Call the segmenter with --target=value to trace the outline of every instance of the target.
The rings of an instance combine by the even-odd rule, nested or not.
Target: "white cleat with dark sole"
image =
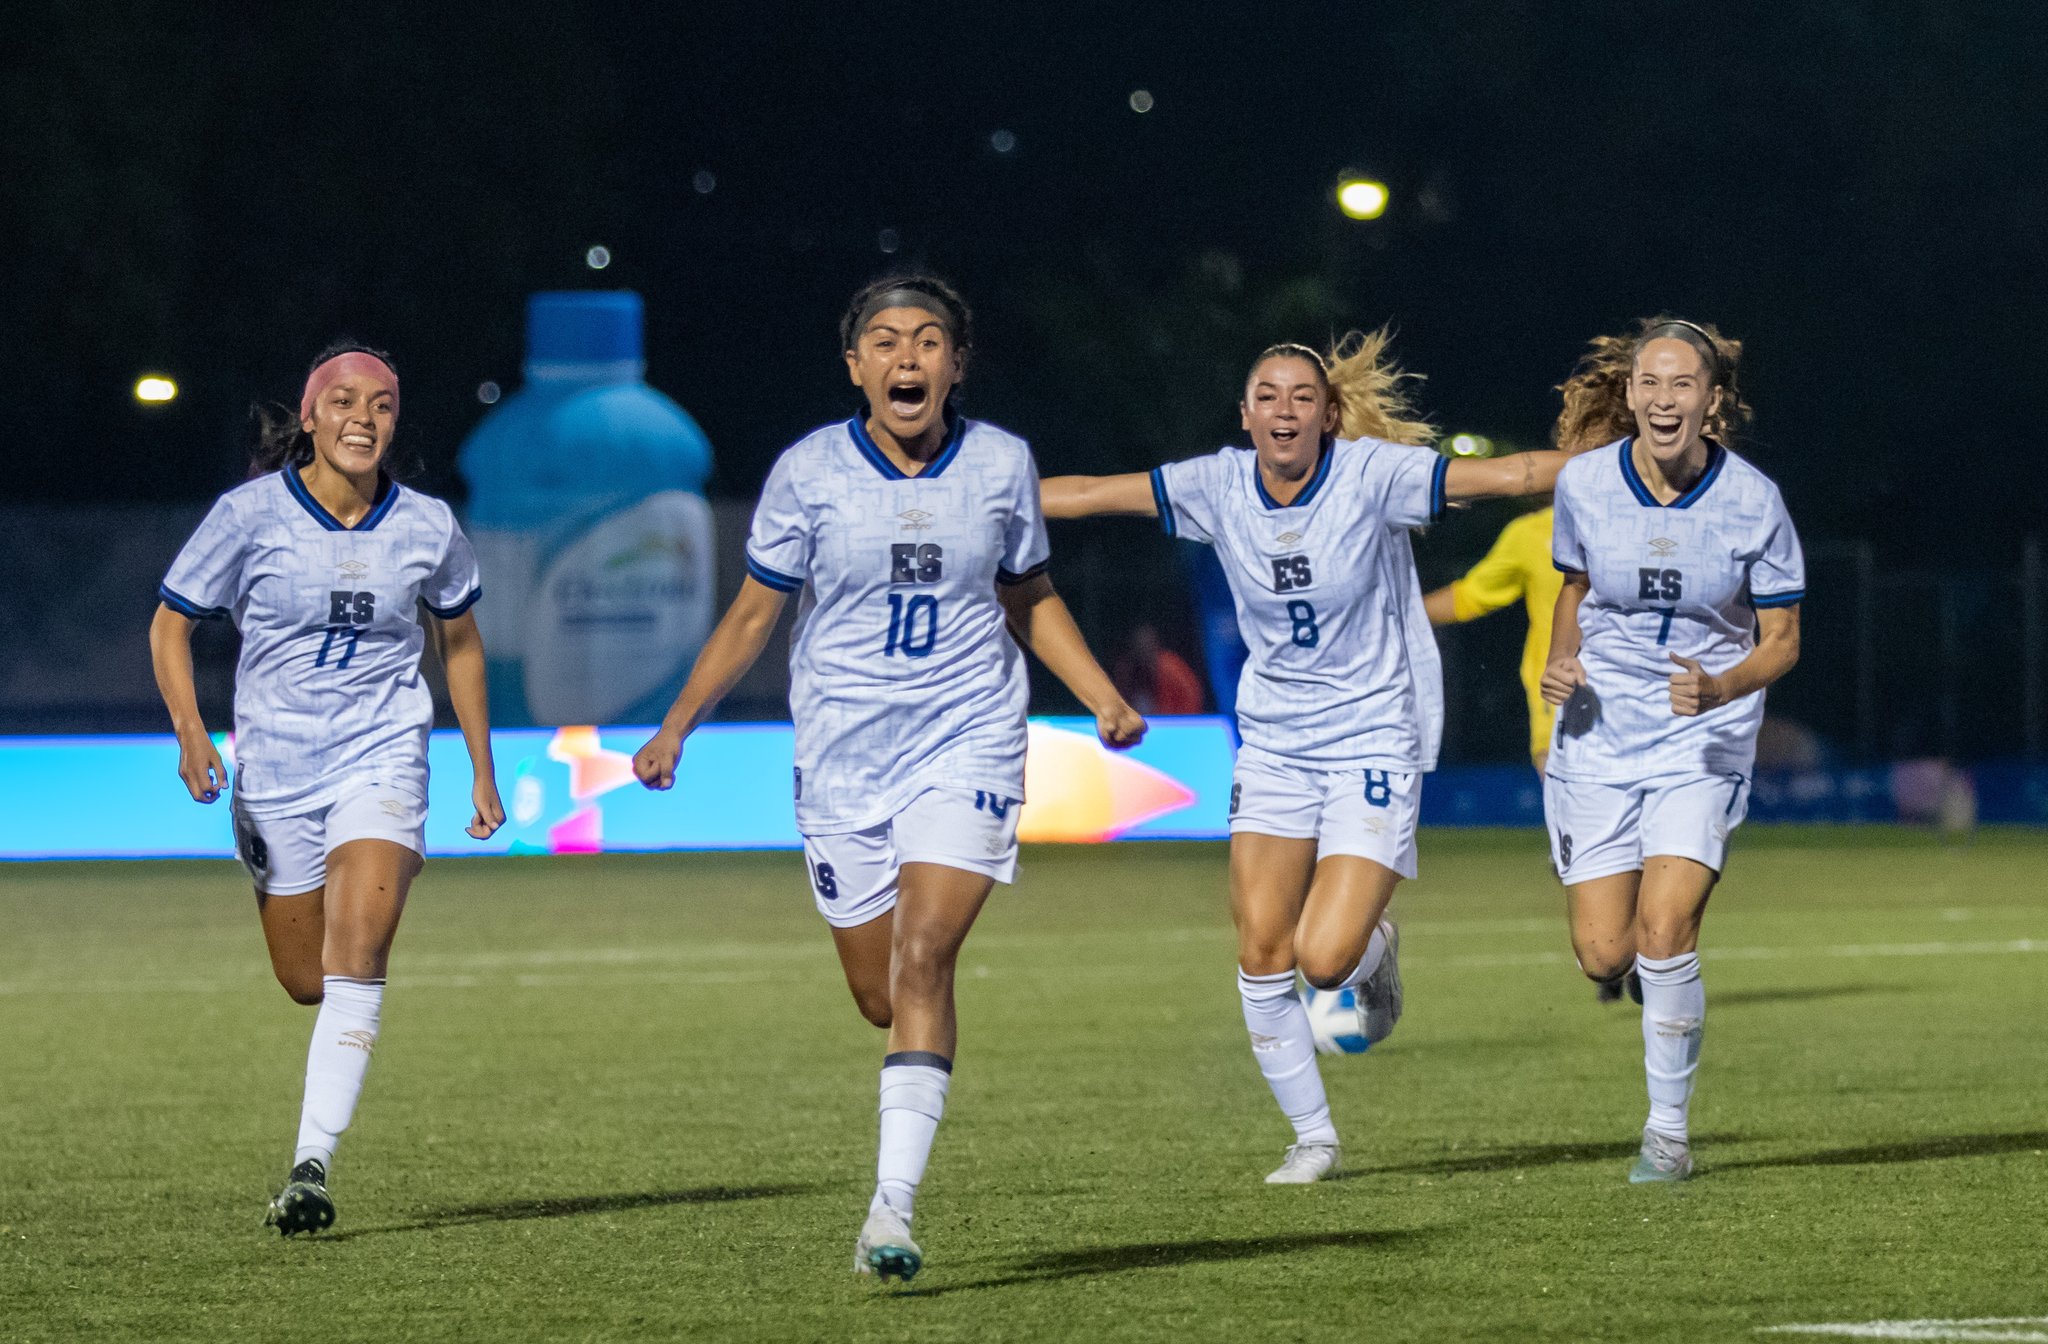
[[[1371,1044],[1377,1045],[1389,1035],[1401,1017],[1403,1009],[1403,989],[1398,963],[1399,929],[1391,920],[1381,920],[1379,927],[1388,943],[1379,966],[1356,989],[1360,1020],[1364,1035]]]
[[[907,1282],[920,1271],[922,1263],[922,1251],[910,1237],[907,1221],[895,1210],[885,1204],[870,1210],[857,1241],[854,1268],[857,1274],[870,1274],[885,1282],[892,1278]]]
[[[1277,1185],[1296,1185],[1316,1183],[1341,1171],[1341,1148],[1336,1143],[1306,1143],[1292,1145],[1287,1148],[1283,1165],[1265,1177],[1265,1183]]]

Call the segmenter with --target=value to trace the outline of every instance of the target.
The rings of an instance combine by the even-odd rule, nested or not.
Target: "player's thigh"
[[[251,818],[237,806],[231,811],[237,855],[251,878],[268,953],[277,979],[295,1001],[307,1005],[318,1003],[322,996],[326,859],[324,837],[325,807],[296,816]]]
[[[1642,872],[1633,870],[1587,880],[1567,888],[1568,918],[1573,950],[1582,971],[1594,980],[1607,980],[1628,970],[1636,955],[1636,912]]]
[[[1296,960],[1305,978],[1317,988],[1330,988],[1342,982],[1357,966],[1376,927],[1403,875],[1381,863],[1347,853],[1322,858],[1317,864],[1296,935]]]
[[[327,865],[324,960],[329,974],[376,979],[385,975],[389,952],[412,884],[424,865],[425,801],[416,795],[374,783],[346,791],[328,811],[326,819]]]
[[[1294,939],[1315,867],[1324,796],[1319,780],[1310,772],[1240,754],[1235,768],[1229,809],[1231,906],[1238,934],[1240,967],[1252,975],[1273,974],[1294,968]]]
[[[905,985],[930,987],[949,982],[960,950],[996,881],[987,873],[929,861],[909,861],[902,864],[900,893],[893,928],[892,991],[900,993]]]
[[[889,1027],[893,1017],[889,989],[890,972],[893,953],[893,913],[893,909],[855,926],[830,925],[832,938],[849,989],[863,1018],[877,1027]]]
[[[949,968],[994,884],[1013,880],[1017,859],[1017,829],[1021,814],[1020,801],[994,792],[943,787],[928,789],[915,796],[891,822],[892,841],[900,867],[900,889],[894,941],[897,968],[927,966]]]

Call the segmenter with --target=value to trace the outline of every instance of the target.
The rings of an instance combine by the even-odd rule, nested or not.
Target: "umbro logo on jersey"
[[[360,1049],[366,1053],[373,1053],[376,1038],[373,1032],[358,1029],[343,1032],[338,1042],[341,1046]]]
[[[1660,537],[1651,540],[1648,544],[1650,549],[1660,558],[1667,557],[1676,551],[1679,547],[1679,543],[1669,538]]]
[[[338,572],[342,575],[351,580],[359,579],[368,573],[370,567],[361,561],[349,560],[337,565]]]
[[[911,509],[896,515],[902,520],[906,530],[928,530],[934,515],[926,511],[918,509]]]
[[[1290,545],[1302,539],[1302,534],[1294,531],[1288,531],[1275,538],[1276,544],[1285,545]]]

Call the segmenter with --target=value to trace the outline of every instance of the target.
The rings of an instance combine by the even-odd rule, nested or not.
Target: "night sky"
[[[0,75],[0,288],[7,315],[0,383],[18,431],[8,496],[53,501],[204,499],[238,480],[249,400],[294,398],[309,355],[340,332],[392,349],[405,377],[405,427],[426,488],[460,495],[451,464],[485,379],[517,384],[524,296],[542,287],[631,286],[649,300],[649,378],[699,418],[719,454],[714,494],[747,497],[789,439],[851,408],[834,331],[848,293],[888,266],[929,265],[965,288],[983,327],[968,409],[1031,437],[1046,471],[1131,469],[1204,450],[1233,432],[1237,379],[1261,344],[1388,321],[1438,423],[1532,444],[1545,436],[1559,382],[1586,338],[1660,309],[1715,322],[1751,344],[1744,377],[1760,416],[1751,454],[1780,480],[1809,537],[1871,540],[1887,558],[2006,564],[2044,513],[2036,461],[2047,196],[2039,7],[1909,3],[983,6],[604,6],[507,0],[484,6],[54,6],[13,20]],[[1331,192],[1346,168],[1385,180],[1393,207],[1371,224],[1341,218]],[[168,409],[138,408],[129,389],[145,369],[171,373],[185,394]],[[583,260],[600,243],[616,258],[601,274]]]

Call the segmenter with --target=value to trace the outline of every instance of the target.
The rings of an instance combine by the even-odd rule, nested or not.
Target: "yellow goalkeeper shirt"
[[[1540,695],[1540,681],[1547,659],[1554,609],[1564,576],[1553,565],[1551,549],[1553,510],[1549,508],[1515,518],[1504,528],[1485,557],[1451,587],[1455,619],[1462,623],[1498,610],[1521,598],[1527,614],[1529,627],[1519,671],[1528,703],[1532,755],[1541,755],[1549,749],[1555,710]]]

